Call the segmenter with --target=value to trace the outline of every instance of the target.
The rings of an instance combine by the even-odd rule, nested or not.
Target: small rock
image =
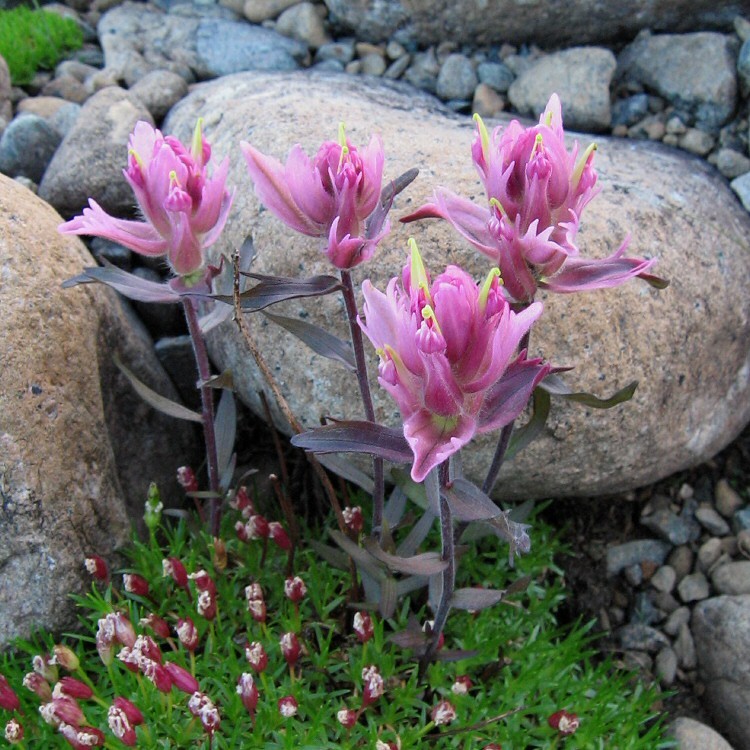
[[[693,565],[694,554],[688,545],[682,545],[672,550],[666,562],[674,568],[678,582],[682,580],[691,570]]]
[[[670,549],[669,545],[662,541],[650,539],[637,540],[607,548],[607,577],[613,577],[631,565],[637,565],[644,561],[651,561],[657,564],[662,564],[665,560]]]
[[[676,572],[670,565],[663,565],[655,572],[650,581],[652,586],[659,591],[668,593],[672,591],[676,583]]]
[[[387,58],[393,61],[397,60],[407,55],[407,49],[401,44],[394,40],[390,40],[387,44],[385,51]]]
[[[715,165],[720,172],[728,179],[733,179],[750,171],[750,159],[743,154],[729,148],[722,148],[717,152]]]
[[[732,750],[731,745],[719,734],[709,727],[691,718],[685,717],[679,717],[672,722],[668,729],[668,733],[677,741],[677,750]]]
[[[623,99],[618,99],[612,106],[612,125],[615,126],[619,125],[629,127],[635,124],[644,118],[648,113],[648,103],[649,99],[648,95],[644,93],[640,93]]]
[[[140,99],[146,108],[157,121],[162,120],[170,109],[188,93],[188,87],[186,81],[178,74],[168,70],[160,69],[148,73],[130,88],[130,92]]]
[[[386,63],[382,54],[374,53],[369,53],[360,59],[360,73],[364,75],[383,76],[386,70]]]
[[[732,517],[731,525],[734,533],[738,535],[741,531],[750,529],[750,506],[736,511]]]
[[[736,537],[737,551],[746,558],[750,558],[750,530],[745,529],[741,531]]]
[[[45,119],[36,115],[30,114],[14,118],[7,126],[0,139],[0,172],[12,177],[24,176],[39,184],[63,137]]]
[[[407,69],[403,77],[416,88],[435,93],[438,73],[440,72],[440,66],[436,57],[434,48],[432,47],[424,52],[415,55],[411,64]]]
[[[731,518],[735,512],[745,504],[738,493],[734,490],[726,479],[722,478],[716,484],[714,491],[714,503],[719,513],[726,518]]]
[[[644,651],[650,653],[658,652],[662,648],[670,645],[669,639],[660,631],[648,625],[636,623],[630,623],[620,628],[617,632],[622,648],[628,650]]]
[[[625,568],[624,575],[629,584],[633,587],[637,587],[643,582],[643,570],[640,564],[634,564]]]
[[[196,385],[199,379],[195,361],[191,337],[186,335],[171,337],[165,337],[155,341],[154,350],[160,362],[174,384],[184,404],[190,408],[200,410],[200,393]]]
[[[70,104],[63,99],[52,96],[38,96],[36,97],[29,97],[18,103],[17,110],[17,114],[33,114],[48,120],[60,109]]]
[[[679,138],[678,145],[685,150],[700,156],[704,156],[710,152],[715,145],[715,141],[714,137],[705,131],[694,128],[690,128]]]
[[[305,43],[312,49],[316,49],[332,41],[326,31],[323,20],[317,12],[314,4],[310,2],[302,2],[285,9],[278,18],[275,29],[278,33]]]
[[[733,24],[735,32],[742,42],[744,42],[750,39],[750,21],[739,15],[733,19]]]
[[[677,637],[673,645],[678,661],[679,666],[683,669],[688,670],[694,669],[697,665],[696,651],[693,637],[688,624],[682,624],[679,629]]]
[[[700,531],[698,525],[691,519],[683,515],[679,515],[668,509],[660,509],[651,514],[640,519],[641,524],[656,534],[661,538],[675,546],[683,545],[698,538]]]
[[[655,660],[654,667],[655,673],[659,679],[661,684],[666,687],[671,686],[675,680],[678,663],[677,656],[672,648],[666,647],[659,651]]]
[[[678,593],[681,600],[685,603],[702,600],[708,598],[709,594],[709,586],[708,581],[702,572],[698,572],[686,576],[681,580],[678,586]]]
[[[393,62],[388,66],[384,74],[384,77],[390,79],[395,80],[401,77],[407,69],[411,61],[411,57],[408,55],[404,55]]]
[[[90,243],[90,250],[95,259],[100,262],[104,260],[126,271],[130,271],[132,267],[132,257],[133,253],[130,249],[112,241],[101,237],[92,237]]]
[[[719,594],[734,595],[750,594],[750,561],[744,560],[745,561],[729,562],[719,567],[713,571],[711,579],[714,586]]]
[[[88,77],[98,72],[98,68],[81,62],[77,60],[65,60],[57,65],[55,69],[55,77],[58,78],[65,76],[73,77],[81,83],[84,83]]]
[[[355,50],[354,45],[354,40],[341,40],[325,44],[319,47],[315,53],[314,60],[316,63],[330,60],[335,60],[345,65],[354,59]]]
[[[472,111],[484,118],[491,118],[503,111],[505,104],[504,100],[497,91],[487,84],[483,83],[479,83],[475,89],[472,104]]]
[[[651,599],[656,607],[667,615],[672,613],[680,607],[680,603],[675,599],[672,593],[662,592],[656,590],[651,592]]]
[[[680,117],[676,116],[671,116],[665,124],[666,133],[676,135],[682,135],[687,132],[687,127]]]
[[[436,86],[436,92],[439,97],[445,100],[464,100],[471,99],[478,82],[477,75],[470,59],[462,54],[449,54],[441,67],[438,76]]]
[[[711,538],[704,543],[698,550],[698,565],[703,572],[709,572],[712,567],[719,559],[722,553],[722,547],[721,540],[717,538]]]
[[[690,608],[686,606],[682,606],[675,610],[671,613],[662,627],[664,632],[671,636],[676,636],[682,626],[686,625],[690,622],[691,612]]]
[[[516,77],[508,66],[503,63],[487,62],[482,62],[477,67],[477,73],[480,83],[486,84],[499,93],[506,93]]]
[[[84,103],[88,98],[90,94],[85,85],[72,76],[68,75],[51,79],[41,90],[41,95],[46,96],[56,96],[68,101],[80,104]]]
[[[362,58],[369,54],[377,54],[384,58],[385,58],[385,51],[383,47],[379,45],[367,42],[357,41],[355,44],[355,52],[358,57]]]
[[[702,506],[695,512],[695,517],[708,532],[715,536],[726,536],[730,530],[729,526],[726,522],[713,507],[707,506]]]
[[[664,613],[657,608],[647,592],[641,591],[636,594],[631,617],[631,622],[649,625],[657,623],[664,619]]]
[[[637,123],[629,128],[627,133],[630,138],[639,139],[660,140],[665,137],[665,125],[660,116],[652,114],[647,116]]]
[[[642,651],[634,650],[627,650],[623,655],[623,664],[625,669],[632,671],[637,671],[649,673],[653,670],[653,658],[648,654]]]
[[[13,118],[12,85],[9,68],[4,58],[0,54],[0,116],[8,122]]]
[[[746,173],[734,179],[730,182],[730,186],[737,195],[745,209],[750,212],[750,173]]]
[[[737,60],[737,71],[742,92],[746,94],[750,89],[750,41],[746,40],[742,45],[739,52]]]
[[[245,18],[252,23],[259,24],[275,18],[286,9],[296,4],[299,0],[245,0],[243,11]]]

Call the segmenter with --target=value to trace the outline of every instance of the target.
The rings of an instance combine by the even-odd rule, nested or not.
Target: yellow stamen
[[[535,138],[535,142],[529,157],[529,160],[533,159],[539,149],[541,149],[543,145],[543,138],[541,134],[542,133],[538,133]]]
[[[415,240],[409,237],[408,243],[411,250],[411,282],[412,288],[423,289],[428,304],[432,304],[427,275],[424,265]]]
[[[490,143],[489,134],[479,114],[475,113],[473,117],[477,125],[480,136],[480,140],[485,161],[489,161],[489,153]]]
[[[494,267],[489,273],[481,289],[479,297],[479,306],[482,313],[486,309],[489,293],[495,278],[498,278],[500,284],[504,284],[499,267]]]
[[[345,130],[345,124],[342,122],[340,122],[338,128],[338,142],[342,148],[346,148],[347,144]]]
[[[144,166],[143,162],[139,155],[135,150],[131,148],[131,149],[128,150],[128,154],[133,156],[133,157],[141,170],[143,170]]]
[[[542,123],[548,127],[551,127],[553,117],[553,113],[550,108],[545,111],[544,123]]]
[[[573,189],[576,189],[579,183],[586,165],[591,155],[597,148],[596,142],[592,142],[586,149],[577,163],[572,176],[572,185]]]
[[[203,122],[203,118],[198,118],[194,132],[191,147],[192,155],[194,160],[199,163],[202,163],[203,147],[202,128]]]
[[[178,180],[177,175],[175,170],[171,170],[169,175],[170,181],[170,188],[175,186],[180,187],[182,187],[181,186]]]
[[[507,212],[502,205],[498,199],[493,197],[489,201],[491,206],[495,207],[501,214],[505,219],[509,218]]]
[[[402,380],[408,375],[407,369],[399,355],[389,344],[384,345],[385,353],[387,356],[393,363],[397,373]]]
[[[432,326],[436,331],[436,332],[442,336],[442,332],[439,324],[435,315],[433,308],[429,305],[425,305],[422,311],[422,316],[424,320],[429,320],[432,322]]]

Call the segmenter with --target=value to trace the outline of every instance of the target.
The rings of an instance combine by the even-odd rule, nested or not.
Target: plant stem
[[[427,667],[436,653],[440,636],[445,625],[450,608],[450,603],[454,592],[456,567],[453,522],[449,503],[440,494],[439,467],[432,470],[425,481],[429,507],[433,507],[438,503],[440,510],[441,533],[442,547],[442,560],[448,563],[442,574],[442,587],[441,596],[435,616],[432,633],[432,639],[420,661],[419,668],[419,680],[424,678]]]
[[[514,427],[515,420],[513,420],[502,428],[491,464],[482,487],[483,493],[490,495],[502,466]],[[518,348],[519,352],[529,348],[530,336],[530,330],[523,335]],[[524,305],[521,310],[529,305]]]
[[[366,418],[371,422],[375,423],[375,416],[372,398],[369,385],[363,343],[362,332],[357,321],[358,312],[351,274],[348,270],[341,269],[341,277],[343,288],[342,292],[346,308],[356,366],[358,382]],[[384,472],[383,459],[379,457],[373,457],[373,476],[374,482],[372,524],[372,532],[380,540],[382,536],[382,530],[384,506]]]
[[[205,384],[209,379],[211,374],[209,360],[204,338],[200,328],[196,305],[190,297],[183,297],[183,304],[201,384],[200,389],[203,421],[202,419],[209,478],[209,489],[218,495],[209,499],[209,524],[210,532],[214,537],[219,535],[220,514],[219,501],[219,473],[214,422],[214,412],[213,393],[211,388]]]

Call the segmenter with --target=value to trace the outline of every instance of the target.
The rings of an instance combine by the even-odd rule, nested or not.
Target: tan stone
[[[750,274],[750,221],[714,169],[676,152],[652,144],[601,138],[596,157],[602,191],[586,209],[578,241],[584,255],[599,257],[612,253],[630,232],[630,254],[660,257],[657,271],[673,283],[661,293],[637,280],[615,289],[572,295],[547,295],[545,316],[532,333],[531,355],[543,355],[560,366],[576,366],[565,378],[575,388],[606,396],[637,379],[640,384],[633,401],[608,411],[593,410],[555,400],[545,433],[501,472],[498,491],[513,498],[604,494],[645,484],[707,459],[734,438],[750,418],[750,302],[745,285]],[[232,215],[218,250],[231,251],[251,233],[257,254],[254,267],[258,272],[297,276],[331,272],[314,239],[299,236],[258,205],[238,145],[251,134],[254,146],[283,160],[296,142],[313,154],[324,139],[335,139],[338,121],[344,121],[353,144],[366,143],[374,131],[381,134],[386,150],[385,178],[393,178],[414,165],[422,170],[418,179],[397,200],[392,231],[371,263],[354,271],[355,283],[369,276],[381,290],[405,263],[408,236],[416,237],[428,267],[436,274],[448,263],[460,263],[480,280],[490,265],[445,223],[435,221],[403,226],[395,220],[428,200],[437,185],[447,185],[463,196],[485,200],[469,154],[474,125],[470,119],[449,115],[432,99],[388,83],[306,74],[273,75],[248,73],[201,85],[172,111],[164,127],[185,139],[200,115],[216,158],[232,157],[230,183],[238,187]],[[256,336],[293,407],[308,427],[316,426],[321,414],[353,418],[361,416],[355,383],[346,371],[315,355],[260,315],[249,319]],[[212,340],[213,355],[222,366],[230,366],[241,391],[258,411],[259,377],[231,322]],[[331,327],[341,336],[346,336],[340,299],[334,297],[286,303],[276,311]],[[479,479],[494,448],[494,437],[483,437],[464,453],[468,473]],[[395,404],[375,385],[378,416],[398,425]],[[368,348],[372,376],[378,359]]]
[[[0,182],[0,383],[0,490],[3,494],[0,533],[0,645],[42,626],[56,632],[76,625],[72,592],[79,593],[91,584],[82,564],[86,555],[96,553],[109,558],[129,537],[128,504],[134,519],[141,515],[149,480],[161,482],[166,496],[174,489],[174,469],[191,454],[192,443],[180,426],[177,432],[165,430],[166,418],[155,415],[137,396],[111,361],[115,353],[154,388],[167,394],[172,393],[143,330],[132,323],[115,293],[99,285],[64,290],[60,283],[94,262],[78,238],[61,236],[56,230],[61,220],[54,210],[21,185],[2,176]]]

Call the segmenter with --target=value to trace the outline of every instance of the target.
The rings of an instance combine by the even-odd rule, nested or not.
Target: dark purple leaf
[[[573,392],[557,374],[549,374],[540,382],[540,387],[552,395],[562,397],[568,400],[591,408],[608,409],[628,401],[632,398],[639,382],[633,381],[609,397],[604,399],[599,398],[589,393],[583,392]]]
[[[338,456],[334,454],[319,454],[318,461],[326,468],[350,482],[357,485],[367,493],[372,494],[374,490],[374,483],[372,478],[353,464],[350,460],[346,460],[343,456]]]
[[[314,351],[322,356],[340,363],[351,371],[356,372],[356,367],[353,351],[349,342],[344,341],[318,326],[300,319],[274,315],[265,311],[264,315],[280,326],[294,335]]]
[[[235,400],[233,394],[230,390],[223,390],[219,402],[214,421],[216,447],[217,463],[219,473],[223,478],[232,462],[235,441],[237,418]]]
[[[123,365],[116,355],[113,359],[115,364],[118,368],[125,376],[142,399],[154,408],[163,413],[176,418],[202,423],[203,419],[200,414],[191,410],[186,407],[163,396],[154,391],[137,378],[128,368]]]
[[[479,588],[460,588],[455,590],[451,599],[451,605],[453,608],[472,611],[478,611],[493,606],[502,600],[507,592],[502,590]]]
[[[385,619],[392,617],[395,612],[398,597],[396,583],[392,577],[388,576],[384,576],[380,584],[380,600],[378,604],[378,609],[381,616]]]
[[[329,533],[332,539],[354,560],[358,567],[360,566],[369,574],[378,581],[382,581],[384,574],[379,562],[369,553],[338,530],[332,529]]]
[[[291,442],[297,447],[316,453],[332,453],[341,452],[368,453],[396,463],[410,463],[413,459],[413,454],[401,431],[366,421],[342,421],[305,432],[292,437]]]
[[[539,360],[527,360],[519,358],[509,366],[502,378],[490,388],[480,415],[480,424],[485,425],[503,426],[517,417],[525,407],[529,400],[535,387],[549,370],[549,364],[544,364]]]
[[[520,578],[515,581],[507,588],[506,593],[507,596],[524,591],[527,589],[531,581],[531,576],[525,576]]]
[[[534,390],[532,399],[533,409],[531,417],[527,423],[521,427],[514,430],[509,444],[505,454],[505,461],[511,460],[519,452],[529,445],[542,432],[550,411],[550,394],[540,385]]]
[[[248,272],[240,272],[242,276],[254,279],[261,282],[254,287],[240,293],[242,310],[260,310],[270,305],[291,299],[326,295],[342,289],[339,280],[334,277],[326,275],[320,275],[303,279],[265,275]],[[213,298],[233,304],[233,295],[215,295]]]
[[[502,511],[485,493],[471,482],[463,478],[458,478],[447,488],[441,488],[440,492],[447,501],[455,518],[460,521],[469,521],[484,520],[499,515]]]
[[[171,288],[168,284],[151,281],[136,276],[110,264],[104,265],[106,266],[86,268],[82,274],[67,280],[62,283],[63,288],[69,288],[78,284],[96,282],[106,284],[130,299],[143,302],[176,303],[181,301],[180,295]]]
[[[447,561],[442,560],[437,552],[424,553],[407,558],[389,554],[381,549],[374,539],[366,539],[364,543],[365,549],[375,558],[386,565],[391,570],[412,575],[429,576],[442,572],[448,565]]]
[[[227,369],[220,374],[211,377],[201,384],[199,384],[210,388],[219,389],[224,389],[234,391],[234,386],[233,375],[231,369]]]
[[[646,282],[654,288],[661,290],[666,288],[670,285],[670,281],[654,275],[647,273],[640,273],[637,277]]]

